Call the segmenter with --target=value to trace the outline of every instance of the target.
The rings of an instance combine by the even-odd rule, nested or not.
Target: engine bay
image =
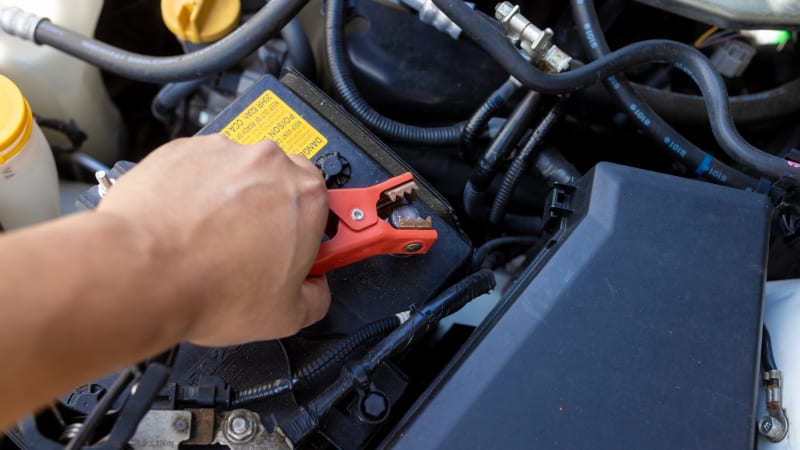
[[[214,349],[187,343],[74,389],[0,436],[0,450],[49,449],[607,448],[791,448],[793,405],[800,405],[800,388],[792,349],[800,314],[800,126],[799,9],[785,2],[644,1],[466,2],[459,0],[98,0],[66,12],[58,0],[28,3],[0,0],[0,72],[19,85],[48,141],[58,173],[62,214],[96,208],[110,188],[154,148],[177,138],[218,133],[239,144],[274,140],[286,154],[305,156],[320,169],[329,192],[330,216],[313,275],[326,273],[332,294],[331,310],[322,321],[289,338]],[[0,224],[12,225],[0,197]]]

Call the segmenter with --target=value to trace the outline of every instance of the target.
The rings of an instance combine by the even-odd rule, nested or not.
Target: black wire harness
[[[435,4],[475,42],[496,59],[501,66],[528,88],[537,90],[545,94],[561,94],[577,91],[639,64],[657,62],[669,63],[690,76],[703,93],[713,133],[720,146],[732,159],[762,176],[775,180],[784,178],[796,185],[800,183],[800,169],[790,166],[786,160],[761,151],[744,140],[736,128],[731,117],[726,88],[722,79],[702,53],[691,47],[674,41],[662,40],[643,41],[629,45],[584,66],[559,74],[547,74],[538,70],[521,57],[517,50],[497,28],[490,25],[489,21],[471,9],[461,0],[434,0]],[[646,119],[638,104],[630,104],[629,109],[638,109],[642,120]]]
[[[778,370],[773,350],[771,338],[769,331],[765,324],[762,328],[762,351],[761,355],[762,359],[762,363],[764,371],[769,371]]]
[[[417,338],[422,336],[441,319],[457,311],[470,301],[495,287],[495,278],[490,270],[481,270],[450,287],[423,307],[411,314],[408,320],[388,335],[368,352],[364,357],[344,367],[338,379],[320,394],[299,410],[294,416],[279,424],[281,434],[294,444],[298,444],[317,428],[319,421],[334,405],[367,379],[370,373],[389,356],[408,347]]]
[[[440,127],[420,127],[399,122],[384,116],[372,108],[360,94],[357,89],[350,69],[344,41],[344,12],[346,4],[346,0],[327,0],[326,5],[325,32],[326,38],[326,50],[334,88],[338,96],[348,110],[369,128],[382,137],[395,142],[428,146],[439,146],[458,145],[465,124],[462,122],[452,125]]]
[[[279,379],[236,393],[232,402],[233,407],[238,407],[267,399],[282,393],[293,390],[298,384],[311,381],[330,366],[343,360],[359,347],[379,337],[384,336],[401,325],[401,318],[395,315],[390,317],[372,322],[364,326],[353,334],[338,342],[314,360],[295,371],[291,377]]]

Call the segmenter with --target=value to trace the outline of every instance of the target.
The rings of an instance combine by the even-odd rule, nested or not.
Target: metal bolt
[[[254,418],[246,411],[239,412],[234,412],[227,418],[227,425],[224,430],[227,437],[231,442],[238,443],[243,443],[249,441],[256,435],[257,427]]]
[[[363,210],[356,208],[351,211],[351,216],[354,220],[359,221],[363,220],[365,215]]]
[[[189,426],[188,422],[185,417],[177,417],[172,424],[174,429],[178,432],[182,433],[188,430]]]
[[[108,191],[114,184],[114,180],[110,178],[106,172],[101,170],[95,172],[95,177],[98,183],[98,192],[100,197],[104,197]]]
[[[419,243],[411,243],[407,245],[406,245],[405,249],[406,251],[411,253],[419,251],[423,248],[423,244]]]
[[[381,393],[373,391],[366,395],[361,402],[362,413],[367,420],[380,421],[386,417],[389,407],[389,402],[385,395]]]
[[[247,432],[248,426],[248,422],[245,418],[241,417],[235,417],[231,422],[231,430],[235,433],[239,434],[243,434]]]
[[[207,111],[203,110],[198,113],[198,119],[197,117],[198,124],[203,125],[205,125],[209,123],[212,118],[213,117],[211,113]]]
[[[758,428],[761,435],[773,442],[779,442],[785,437],[786,431],[782,422],[778,418],[770,416],[765,416],[760,419]]]
[[[503,2],[496,5],[495,9],[496,17],[500,22],[506,22],[517,13],[520,9],[518,5],[513,5],[508,2]]]

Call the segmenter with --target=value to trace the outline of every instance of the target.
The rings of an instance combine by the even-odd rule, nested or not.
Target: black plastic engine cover
[[[584,177],[569,204],[574,211],[556,244],[528,269],[454,360],[383,444],[396,449],[434,448],[689,449],[753,449],[763,290],[768,229],[768,202],[765,196],[602,162]]]
[[[507,73],[490,57],[466,37],[455,40],[420,20],[416,12],[404,6],[372,0],[355,0],[348,16],[364,22],[364,26],[346,27],[346,49],[358,89],[370,105],[395,118],[421,123],[427,120],[441,123],[468,118],[491,93],[507,79]]]

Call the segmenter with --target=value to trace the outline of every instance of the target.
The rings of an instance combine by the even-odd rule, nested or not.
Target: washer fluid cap
[[[0,164],[3,164],[14,156],[25,146],[31,133],[33,120],[31,110],[21,91],[14,82],[0,74]]]
[[[223,37],[236,27],[240,18],[241,6],[240,0],[161,0],[161,7],[162,18],[166,26],[178,39],[198,44],[212,42]]]

